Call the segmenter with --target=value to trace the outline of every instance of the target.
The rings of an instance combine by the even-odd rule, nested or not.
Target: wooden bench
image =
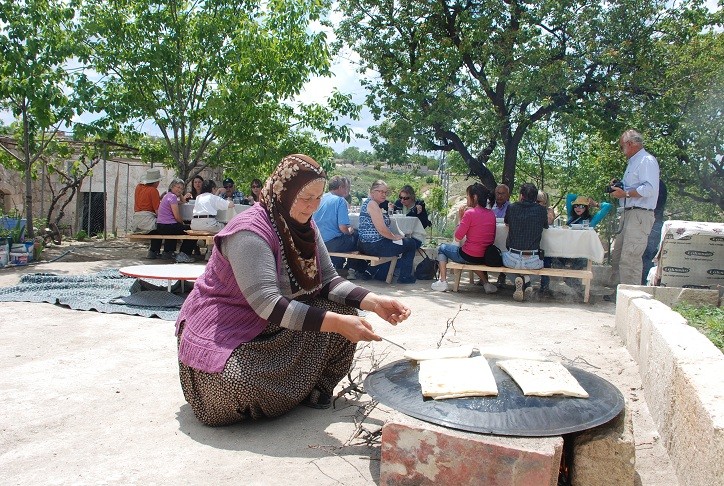
[[[127,235],[128,241],[145,241],[154,239],[167,240],[165,239],[174,240],[203,240],[209,249],[213,248],[215,234],[209,233],[200,233],[177,235],[145,234],[137,234],[136,233]]]
[[[520,269],[516,269],[505,267],[494,267],[483,265],[463,264],[452,262],[447,262],[447,268],[453,270],[454,276],[453,291],[458,291],[463,270],[469,270],[470,283],[474,282],[473,272],[477,271],[527,275],[542,275],[554,277],[568,277],[580,279],[584,287],[584,302],[588,304],[590,295],[590,284],[593,277],[593,273],[591,267],[591,260],[588,260],[587,268],[579,270],[555,268],[544,268],[536,270]]]
[[[358,250],[353,252],[346,253],[338,252],[329,252],[330,257],[338,257],[365,260],[369,261],[370,266],[377,266],[385,263],[390,262],[389,270],[385,281],[389,284],[392,282],[394,272],[398,258],[398,256],[384,257],[373,256],[360,253]]]

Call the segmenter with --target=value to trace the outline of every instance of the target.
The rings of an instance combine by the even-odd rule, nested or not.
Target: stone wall
[[[638,362],[644,393],[648,407],[682,485],[703,485],[724,484],[724,403],[724,355],[701,333],[687,324],[683,317],[655,298],[657,292],[661,298],[676,301],[680,298],[682,289],[666,289],[662,291],[655,287],[621,286],[617,288],[616,329],[632,357]],[[698,294],[718,303],[718,291],[698,291],[710,294]]]

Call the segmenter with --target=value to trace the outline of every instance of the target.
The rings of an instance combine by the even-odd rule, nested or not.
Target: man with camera
[[[647,247],[648,237],[654,222],[654,211],[658,197],[660,173],[657,159],[643,148],[643,136],[635,130],[626,130],[619,139],[619,146],[628,160],[625,172],[621,181],[614,180],[606,191],[619,200],[619,210],[621,217],[620,230],[615,239],[611,255],[612,271],[609,283],[613,287],[620,284],[640,285],[642,270],[642,256]]]

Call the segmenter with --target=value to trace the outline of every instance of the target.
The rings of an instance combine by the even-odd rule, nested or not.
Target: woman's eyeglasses
[[[406,200],[404,201],[411,199],[411,197],[409,196],[399,196],[400,201],[401,200]]]
[[[377,192],[387,195],[388,193],[388,191],[387,190],[383,190],[377,189],[372,192]]]
[[[251,185],[251,188],[261,188],[261,186],[259,185]]]
[[[572,208],[577,209],[584,209],[588,206],[581,204],[577,204],[572,206],[574,207]]]

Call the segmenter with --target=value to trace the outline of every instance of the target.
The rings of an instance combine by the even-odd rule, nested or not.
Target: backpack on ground
[[[428,256],[425,252],[418,248],[418,252],[424,259],[416,266],[414,274],[416,279],[421,280],[432,280],[436,278],[438,273],[438,261],[430,258]]]

